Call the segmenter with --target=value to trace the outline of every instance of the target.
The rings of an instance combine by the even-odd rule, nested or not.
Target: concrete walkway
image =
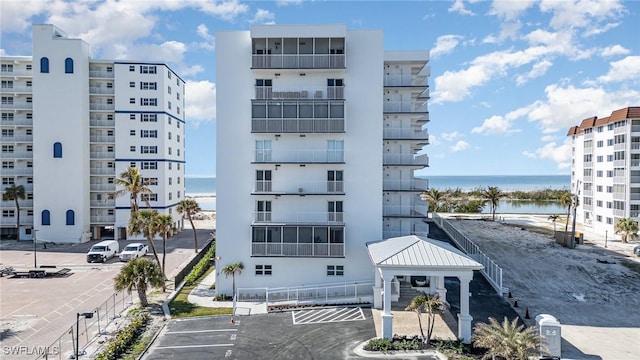
[[[233,301],[214,301],[215,290],[210,287],[215,283],[216,275],[216,271],[213,271],[207,276],[192,290],[188,296],[188,301],[195,305],[203,307],[229,308],[233,308]],[[267,314],[267,307],[265,302],[236,302],[235,315]]]

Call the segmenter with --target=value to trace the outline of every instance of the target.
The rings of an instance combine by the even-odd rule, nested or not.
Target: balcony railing
[[[252,243],[252,256],[272,256],[295,257],[344,257],[344,243],[262,243]]]
[[[255,99],[262,100],[272,100],[276,99],[285,100],[310,99],[320,100],[337,99],[344,99],[344,86],[312,87],[301,90],[278,91],[274,91],[272,86],[255,86]]]
[[[19,200],[19,204],[21,208],[32,208],[33,206],[33,201],[34,200],[30,199],[21,200],[23,199]],[[10,200],[6,201],[0,201],[1,207],[4,208],[14,208],[15,210],[15,201],[13,200]]]
[[[33,173],[33,168],[3,168],[0,170],[3,176],[8,175],[20,176],[21,175],[32,175]],[[1,157],[4,158],[4,155]]]
[[[253,213],[253,219],[254,223],[268,223],[291,224],[339,224],[343,223],[343,213],[315,212],[296,212],[289,214],[280,214],[267,211],[257,211]]]
[[[337,193],[339,194],[344,193],[344,185],[343,181],[317,181],[297,182],[294,184],[287,185],[277,182],[265,180],[256,180],[253,192],[256,193],[270,193],[293,194],[324,194]]]
[[[114,73],[113,71],[99,70],[91,70],[89,71],[89,75],[90,77],[105,78],[114,78]]]
[[[115,168],[90,168],[90,175],[115,175]]]
[[[16,151],[12,152],[2,152],[0,155],[3,159],[32,159],[33,157],[33,152],[29,151]]]
[[[624,167],[626,164],[626,160],[614,160],[614,167]]]
[[[616,200],[626,200],[626,193],[613,193],[613,199]]]
[[[403,74],[405,75],[384,75],[384,86],[401,86],[420,87],[424,87],[428,86],[428,77],[419,75]]]
[[[13,217],[0,217],[0,224],[3,225],[9,225],[15,227],[17,221],[15,216]],[[26,216],[21,213],[20,220],[20,225],[27,225],[25,226],[33,225],[33,216]]]
[[[592,132],[590,133],[585,133],[584,136],[584,140],[586,140],[593,139],[594,137],[594,133]]]
[[[341,133],[345,132],[345,121],[342,117],[341,119],[252,119],[252,132],[257,133]]]
[[[428,107],[426,102],[422,101],[385,101],[384,104],[383,111],[389,113],[423,113],[428,112]]]
[[[90,119],[90,126],[98,126],[113,127],[115,126],[115,122],[113,120],[97,119]]]
[[[90,136],[90,142],[105,143],[114,143],[115,141],[115,136]]]
[[[114,94],[115,92],[113,88],[103,87],[91,87],[89,88],[90,94]]]
[[[90,219],[91,223],[111,223],[111,224],[115,222],[115,215],[100,215],[96,216],[90,216]]]
[[[592,197],[593,195],[593,190],[584,190],[583,193],[584,196]]]
[[[625,210],[621,210],[615,209],[613,211],[613,215],[619,217],[624,217],[625,215]]]
[[[282,150],[278,151],[264,150],[255,150],[255,163],[344,163],[344,151],[312,150],[302,150]]]
[[[0,72],[0,77],[29,77],[33,76],[33,74],[32,70],[14,70],[10,72]]]
[[[626,180],[624,176],[614,176],[613,179],[613,183],[622,184],[626,183]]]
[[[316,127],[319,132],[338,131],[344,131],[344,100],[252,100],[252,109],[253,131],[260,132],[271,132],[276,130],[284,132],[305,132],[314,131]],[[314,122],[311,120],[324,120],[327,122]]]
[[[22,86],[14,86],[9,88],[5,87],[0,88],[0,93],[31,93],[32,91],[32,87]]]
[[[419,191],[423,191],[427,190],[428,186],[428,180],[422,179],[385,179],[383,182],[383,190],[385,191],[389,190],[393,191],[396,190]]]
[[[385,239],[410,235],[416,235],[420,237],[427,238],[428,236],[428,231],[403,231],[397,230],[395,231],[391,230],[389,231],[383,231],[383,239]]]
[[[585,183],[589,183],[593,181],[593,176],[584,176],[583,178],[583,182]]]
[[[92,103],[90,103],[90,104],[90,110],[115,110],[115,105],[113,104]]]
[[[320,69],[325,68],[334,69],[332,68],[340,69],[345,67],[345,54],[293,54],[289,55],[285,54],[254,54],[252,60],[252,67],[255,69]]]
[[[32,108],[32,103],[15,103],[11,104],[2,104],[0,105],[0,109],[7,110],[31,110]]]
[[[428,155],[426,154],[417,155],[409,154],[384,154],[383,159],[383,165],[407,165],[428,166]]]
[[[115,189],[115,185],[113,184],[90,184],[90,190],[93,191],[114,191]]]
[[[403,217],[401,216],[412,217],[422,217],[427,215],[428,210],[428,206],[424,205],[409,205],[405,206],[383,206],[383,216],[396,216]]]
[[[626,125],[622,126],[620,126],[614,127],[614,135],[622,134],[626,134],[626,133],[628,129]]]
[[[0,125],[7,126],[31,126],[33,125],[33,121],[32,119],[28,119],[27,117],[23,115],[24,116],[14,116],[13,120],[0,120]]]
[[[621,151],[626,150],[626,143],[617,143],[615,144],[614,145],[614,150],[617,151]]]
[[[95,159],[111,159],[115,158],[115,153],[113,152],[91,152],[90,154],[90,158]]]
[[[0,137],[0,141],[5,142],[33,142],[33,135],[14,135],[12,136],[4,136]]]
[[[99,200],[92,199],[90,202],[90,206],[93,207],[114,207],[115,205],[115,199]]]
[[[429,136],[427,129],[403,128],[389,128],[385,127],[383,131],[383,139],[407,139],[424,140],[428,140]]]
[[[593,162],[591,161],[587,161],[589,162],[584,162],[583,165],[585,167],[593,167]]]

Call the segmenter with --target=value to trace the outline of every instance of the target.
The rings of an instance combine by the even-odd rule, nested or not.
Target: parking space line
[[[219,347],[234,346],[234,344],[207,344],[205,345],[187,345],[167,346],[159,346],[154,348],[157,349],[173,349],[190,348],[194,348],[215,347]]]
[[[185,334],[196,333],[215,332],[235,332],[238,330],[236,329],[211,329],[207,330],[203,330],[183,331],[169,331],[164,334]]]

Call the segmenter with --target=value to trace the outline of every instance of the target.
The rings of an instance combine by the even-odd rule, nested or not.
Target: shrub
[[[211,246],[207,252],[202,258],[194,267],[191,271],[185,278],[185,285],[191,285],[203,274],[208,270],[211,265],[211,260],[215,255],[215,249],[216,243],[215,245],[215,241]]]
[[[149,313],[140,313],[134,317],[130,324],[121,330],[114,339],[110,340],[104,349],[95,358],[95,360],[115,360],[120,358],[122,354],[126,352],[129,348],[133,346],[141,334],[143,333],[150,318]]]
[[[375,339],[371,339],[363,348],[364,350],[371,351],[380,351],[384,352],[388,351],[393,350],[393,344],[390,339],[381,338],[377,338]]]

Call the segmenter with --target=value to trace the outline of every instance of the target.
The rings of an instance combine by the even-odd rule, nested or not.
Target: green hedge
[[[140,313],[134,317],[130,324],[120,331],[115,338],[109,341],[104,350],[99,353],[95,358],[95,360],[115,360],[120,358],[122,354],[123,354],[133,346],[139,337],[145,330],[146,326],[150,319],[150,315],[147,313]]]
[[[184,282],[185,280],[185,285],[192,285],[200,276],[206,272],[211,265],[211,260],[215,255],[215,242],[210,247],[207,252],[202,258],[194,267],[189,274],[185,277]]]

